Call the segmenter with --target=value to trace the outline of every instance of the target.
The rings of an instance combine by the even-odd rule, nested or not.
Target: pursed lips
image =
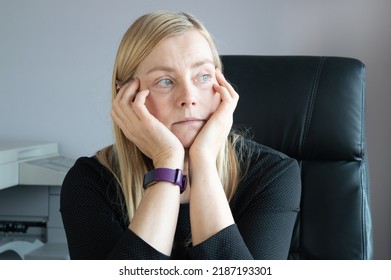
[[[186,118],[182,120],[174,123],[175,124],[183,125],[196,123],[199,122],[205,122],[205,120],[194,118]]]

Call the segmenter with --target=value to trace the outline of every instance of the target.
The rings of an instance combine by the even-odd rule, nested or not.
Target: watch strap
[[[161,168],[157,168],[147,172],[144,176],[143,185],[144,189],[148,188],[153,183],[160,182],[158,181],[163,181],[170,182],[179,186],[181,194],[185,191],[187,184],[187,176],[183,174],[182,170],[178,169]]]

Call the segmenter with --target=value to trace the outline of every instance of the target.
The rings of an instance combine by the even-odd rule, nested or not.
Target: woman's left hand
[[[209,158],[215,161],[219,152],[223,145],[232,127],[233,121],[233,114],[238,102],[239,98],[238,94],[225,78],[219,69],[216,70],[216,79],[218,84],[213,85],[214,94],[219,94],[221,98],[221,102],[219,106],[204,126],[197,136],[190,148],[189,153],[190,158],[199,156]]]

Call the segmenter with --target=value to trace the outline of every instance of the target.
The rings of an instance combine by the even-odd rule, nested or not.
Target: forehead
[[[141,72],[145,74],[155,67],[168,67],[179,71],[180,69],[198,66],[207,62],[211,62],[208,64],[214,64],[213,56],[210,45],[204,36],[196,30],[190,30],[182,34],[169,37],[160,42],[144,60],[140,64],[137,72]]]

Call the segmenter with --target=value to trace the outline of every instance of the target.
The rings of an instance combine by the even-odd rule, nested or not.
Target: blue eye
[[[157,82],[157,85],[163,87],[168,87],[172,85],[174,83],[171,80],[166,78],[167,79],[163,79]]]
[[[204,83],[206,83],[210,81],[212,77],[210,74],[204,74],[199,77],[199,82]]]

